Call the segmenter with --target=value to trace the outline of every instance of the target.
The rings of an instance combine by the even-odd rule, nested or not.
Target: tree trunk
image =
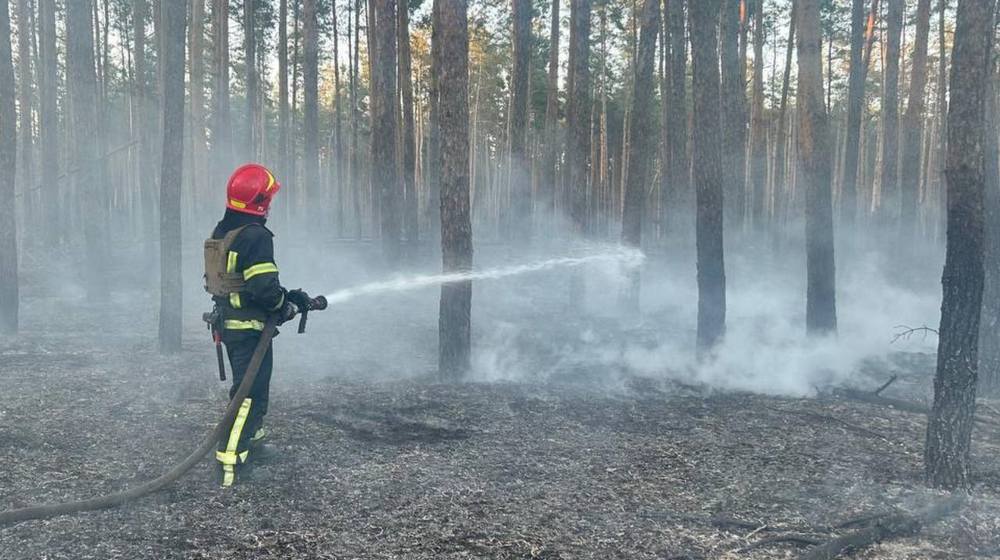
[[[697,331],[698,351],[704,355],[720,342],[725,332],[726,292],[723,233],[723,173],[719,165],[722,155],[722,131],[719,110],[720,80],[718,60],[716,25],[718,21],[720,0],[699,0],[688,3],[690,21],[693,76],[694,125],[693,130],[694,152],[694,176],[696,192],[696,230],[697,278],[699,293]]]
[[[665,120],[670,153],[668,174],[670,183],[665,204],[667,208],[667,227],[682,239],[690,239],[690,233],[694,228],[692,222],[695,208],[690,183],[691,167],[688,154],[688,120],[686,86],[687,62],[687,40],[685,32],[685,0],[667,0],[668,4],[663,18],[669,22],[671,44],[669,61],[671,81],[669,95],[669,106]]]
[[[947,158],[947,130],[948,96],[946,34],[946,12],[949,0],[940,0],[938,16],[938,56],[937,109],[937,114],[939,126],[938,135],[938,144],[936,148],[938,167],[935,171],[939,197],[938,205],[941,210],[937,220],[940,230],[946,230],[946,189],[944,183],[943,169]]]
[[[15,334],[18,329],[19,291],[16,212],[14,182],[9,180],[0,182],[0,194],[7,202],[0,210],[0,334]],[[16,98],[13,63],[10,38],[11,30],[8,2],[3,2],[0,6],[0,168],[4,169],[11,178],[15,175],[17,160],[17,130],[15,102]],[[22,36],[29,31],[23,22]]]
[[[435,39],[440,42],[439,63],[434,70],[438,72],[439,98],[439,112],[441,132],[441,242],[443,270],[447,272],[465,271],[472,267],[473,253],[470,205],[469,160],[468,59],[468,32],[467,7],[464,2],[435,0]],[[439,373],[442,378],[456,380],[464,376],[470,367],[472,283],[468,281],[441,285],[439,325]]]
[[[432,10],[431,71],[429,87],[429,114],[426,182],[428,186],[427,223],[431,229],[428,236],[433,247],[441,238],[441,221],[440,172],[441,144],[440,121],[440,86],[439,81],[442,52],[441,47],[439,13],[441,6],[440,1],[433,1]]]
[[[106,297],[108,287],[106,282],[109,257],[107,251],[107,225],[108,211],[106,198],[107,192],[100,180],[100,161],[94,136],[98,128],[97,104],[98,100],[95,67],[92,20],[90,16],[92,9],[92,0],[75,0],[66,5],[67,69],[67,79],[71,105],[76,172],[73,176],[77,192],[80,196],[84,220],[84,231],[86,259],[83,276],[88,295],[93,298]]]
[[[415,248],[419,240],[418,205],[416,186],[416,143],[414,125],[414,102],[409,23],[409,10],[407,2],[403,2],[397,9],[398,23],[399,74],[398,78],[402,104],[401,139],[400,149],[401,153],[403,191],[404,199],[403,221],[405,228],[405,236],[411,247]]]
[[[798,121],[798,145],[799,163],[805,184],[807,291],[806,323],[808,334],[831,334],[836,332],[835,269],[831,190],[831,165],[829,133],[823,93],[820,27],[819,0],[799,0],[797,53],[798,65],[797,106],[801,112]]]
[[[745,210],[746,121],[747,123],[744,75],[742,71],[743,64],[740,58],[741,12],[743,0],[722,0],[722,7],[720,28],[721,64],[722,71],[721,82],[721,105],[723,129],[723,142],[722,163],[724,182],[724,191],[726,200],[725,211],[727,226],[739,231],[742,227]]]
[[[22,186],[21,190],[27,217],[33,217],[36,209],[35,204],[36,197],[33,190],[35,186],[34,167],[33,103],[32,86],[33,82],[31,56],[31,40],[34,31],[31,25],[31,8],[27,0],[17,0],[17,8],[19,29],[18,38],[18,103],[20,111],[20,136],[21,164],[19,169]],[[13,176],[13,172],[8,172],[8,176]]]
[[[396,34],[396,0],[374,0],[372,4],[375,29],[371,35],[375,40],[372,62],[372,134],[371,138],[372,170],[372,185],[378,194],[383,255],[388,264],[398,263],[400,256],[400,185],[398,169],[397,131]]]
[[[755,0],[754,5],[754,27],[753,36],[754,48],[753,93],[751,116],[750,198],[752,202],[751,213],[752,225],[758,231],[763,230],[766,207],[765,195],[767,175],[767,134],[764,113],[764,90],[763,67],[764,33],[763,0]]]
[[[869,57],[866,45],[870,45],[874,37],[876,8],[878,0],[872,0],[873,7],[866,19],[865,8],[865,0],[853,0],[850,52],[850,70],[848,82],[847,118],[845,153],[843,162],[842,189],[840,215],[846,230],[850,231],[857,216],[857,185],[861,127],[864,110],[865,88]]]
[[[247,104],[246,122],[246,156],[249,161],[258,161],[260,150],[260,141],[256,125],[258,112],[258,81],[256,48],[257,44],[256,33],[256,0],[244,0],[243,4],[244,12],[243,17],[245,65],[246,100]],[[307,189],[314,189],[317,184],[306,181]],[[305,55],[308,61],[308,46]],[[307,79],[304,70],[304,81]]]
[[[979,389],[985,395],[994,396],[1000,393],[1000,337],[996,336],[1000,328],[1000,143],[997,138],[1000,125],[998,114],[997,82],[1000,68],[994,59],[992,63],[992,75],[988,82],[988,90],[986,96],[986,129],[984,137],[984,189],[985,228],[984,247],[984,282],[979,340]]]
[[[951,76],[951,95],[948,119],[948,150],[946,167],[948,214],[946,259],[942,282],[943,298],[933,407],[929,418],[925,448],[925,472],[927,484],[933,487],[952,490],[969,487],[970,448],[976,397],[978,343],[984,274],[984,169],[985,107],[988,84],[995,4],[995,0],[963,0],[958,6]]]
[[[358,93],[357,89],[359,69],[360,23],[360,10],[361,0],[355,0],[353,9],[354,25],[353,53],[351,63],[350,89],[351,105],[351,156],[350,167],[351,171],[349,177],[353,195],[353,208],[356,221],[355,237],[360,240],[362,233],[362,225],[361,204],[362,190],[359,171],[360,161],[358,135]]]
[[[567,124],[566,170],[570,215],[576,234],[582,236],[588,231],[587,198],[588,158],[590,151],[591,115],[591,84],[589,63],[590,55],[590,25],[591,3],[587,0],[571,0],[571,22],[570,27],[569,66],[573,77],[568,99]]]
[[[336,194],[336,229],[338,237],[344,237],[344,196],[345,188],[343,135],[342,124],[343,120],[342,109],[342,98],[340,62],[338,18],[336,2],[335,0],[331,4],[334,74],[334,128],[332,133],[333,139],[332,156],[332,177],[335,182]]]
[[[234,150],[233,146],[230,109],[229,68],[229,0],[213,0],[213,30],[214,40],[213,73],[214,79],[212,131],[212,151],[215,185],[225,185],[229,174],[232,170]]]
[[[169,2],[163,4],[162,11],[164,36],[162,40],[163,112],[163,150],[161,162],[160,189],[160,279],[159,347],[161,352],[178,353],[181,348],[183,290],[182,285],[182,272],[181,187],[183,175],[183,154],[184,138],[183,131],[185,94],[184,90],[185,6],[184,2]]]
[[[899,141],[899,102],[898,97],[900,46],[903,22],[904,0],[888,0],[884,85],[881,109],[883,124],[882,130],[883,134],[881,160],[881,191],[879,212],[882,223],[892,226],[898,224],[898,219],[900,206],[898,173],[899,169],[898,151]]]
[[[528,123],[528,99],[529,67],[532,45],[531,36],[532,0],[512,0],[513,16],[513,60],[510,117],[510,189],[513,205],[510,222],[511,233],[516,240],[523,243],[530,239],[532,226],[532,199],[530,175],[530,164],[526,146],[526,135]]]
[[[316,227],[326,220],[323,213],[322,194],[323,190],[320,185],[319,175],[318,128],[319,113],[318,108],[318,55],[317,0],[303,0],[301,13],[303,32],[303,153],[303,191],[306,196],[306,213],[312,226]]]
[[[43,202],[43,214],[50,227],[43,228],[48,245],[57,245],[64,232],[62,190],[59,183],[59,172],[61,165],[59,142],[59,118],[57,106],[58,81],[55,12],[55,0],[39,0],[39,56],[40,60],[39,77],[40,108],[39,113],[40,158],[46,164],[40,166],[41,184],[41,198]]]
[[[787,161],[788,103],[792,62],[797,22],[797,0],[793,0],[790,12],[781,94],[779,106],[779,114],[776,138],[773,188],[775,192],[776,218],[777,226],[774,231],[777,232],[786,217],[790,195],[787,178]]]
[[[550,220],[555,209],[556,193],[556,164],[558,157],[559,146],[558,123],[559,112],[558,101],[559,48],[560,38],[560,0],[552,0],[552,8],[550,24],[546,103],[543,153],[541,159],[541,168],[539,172],[539,186],[538,191],[543,214],[546,221]]]
[[[900,247],[913,247],[917,244],[918,224],[918,207],[920,196],[921,159],[927,73],[927,62],[930,10],[930,0],[918,0],[916,32],[913,54],[908,105],[902,123],[903,154],[902,158],[901,209]]]
[[[205,0],[192,0],[192,10],[189,45],[190,53],[190,82],[192,138],[193,143],[192,158],[192,175],[197,195],[193,202],[200,208],[200,203],[209,204],[217,199],[214,195],[216,187],[208,179],[207,143],[205,110],[204,63],[204,43],[205,37],[204,28]]]
[[[280,0],[279,10],[278,31],[278,134],[277,160],[279,173],[283,176],[290,176],[289,171],[291,167],[289,160],[289,100],[288,93],[289,89],[288,80],[288,0]]]
[[[629,165],[624,198],[622,225],[622,243],[637,248],[641,246],[642,218],[649,188],[655,152],[658,125],[655,112],[654,95],[655,86],[653,72],[657,38],[660,19],[660,0],[644,0],[641,14],[640,35],[636,63],[632,100]],[[625,297],[625,305],[636,314],[639,310],[640,273],[636,270],[631,273],[630,286]]]

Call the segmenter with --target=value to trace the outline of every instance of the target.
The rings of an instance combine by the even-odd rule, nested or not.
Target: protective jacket
[[[205,241],[205,270],[206,290],[211,294],[222,314],[225,338],[241,331],[262,331],[267,316],[281,309],[285,301],[286,290],[280,285],[277,266],[274,261],[273,233],[264,226],[265,218],[227,210],[225,216],[217,225],[210,239]]]

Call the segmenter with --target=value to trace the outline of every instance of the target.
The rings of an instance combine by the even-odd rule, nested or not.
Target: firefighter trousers
[[[252,443],[263,437],[263,419],[268,407],[269,388],[273,362],[272,346],[269,346],[248,396],[242,402],[238,413],[219,441],[216,457],[220,464],[223,486],[228,486],[234,483],[238,469],[251,460]],[[254,332],[224,337],[224,341],[231,366],[233,383],[229,393],[231,399],[243,379],[260,338],[260,332]]]

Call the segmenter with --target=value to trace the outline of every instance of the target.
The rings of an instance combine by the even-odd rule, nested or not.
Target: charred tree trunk
[[[637,54],[632,102],[630,138],[627,178],[624,199],[622,224],[622,243],[636,248],[641,247],[642,220],[650,184],[657,137],[657,126],[653,93],[655,88],[653,72],[657,38],[660,19],[660,0],[644,0],[641,15],[640,36]],[[638,271],[633,271],[625,302],[631,312],[639,312],[640,280]]]
[[[88,295],[95,298],[107,296],[107,267],[109,260],[107,249],[107,193],[100,181],[100,162],[94,135],[98,128],[98,117],[97,113],[98,97],[95,69],[93,33],[91,16],[92,0],[75,0],[67,4],[66,21],[67,45],[67,79],[72,111],[72,124],[76,173],[73,177],[83,210],[86,263],[84,267],[84,281]]]
[[[319,178],[318,127],[318,57],[317,0],[303,0],[301,13],[303,32],[303,172],[303,192],[307,195],[306,212],[314,228],[323,221],[321,188]]]
[[[943,300],[933,406],[928,423],[925,451],[925,473],[928,486],[947,489],[965,488],[969,486],[969,465],[978,369],[977,356],[984,273],[984,164],[985,110],[995,6],[995,0],[963,0],[958,7],[951,77],[951,95],[948,119],[948,155],[946,165],[948,215],[946,259],[942,282]]]
[[[435,0],[435,39],[440,40],[439,63],[434,69],[438,72],[439,98],[439,112],[441,131],[441,242],[443,271],[448,272],[471,270],[473,259],[469,173],[468,44],[467,5],[463,2]],[[439,328],[439,373],[442,378],[453,380],[461,379],[470,368],[472,283],[467,281],[442,285],[440,303]]]
[[[764,226],[766,206],[765,197],[767,174],[767,134],[764,116],[764,88],[763,69],[764,33],[763,0],[755,0],[754,5],[754,23],[753,38],[754,48],[753,91],[751,117],[750,180],[751,219],[753,227],[760,232]]]
[[[850,52],[850,70],[848,82],[847,121],[845,150],[843,164],[842,189],[840,215],[845,228],[850,230],[857,216],[857,187],[861,126],[864,110],[865,88],[868,60],[865,45],[870,45],[874,37],[874,28],[877,0],[872,0],[873,8],[866,18],[865,7],[865,0],[853,0]]]
[[[900,48],[903,20],[904,0],[888,0],[887,11],[887,29],[884,84],[881,109],[883,124],[882,129],[883,135],[881,161],[881,191],[879,212],[882,223],[890,226],[898,224],[900,204],[899,191],[899,161],[898,157],[899,135],[899,103],[898,96]]]
[[[590,57],[590,25],[591,3],[587,0],[571,0],[571,20],[570,29],[569,64],[572,77],[568,99],[567,124],[566,169],[570,215],[576,235],[584,235],[589,231],[587,207],[588,159],[590,152],[591,120],[591,85],[589,61]]]
[[[747,115],[743,63],[740,58],[740,38],[742,31],[741,9],[743,0],[722,0],[722,7],[720,28],[721,40],[721,105],[723,129],[722,139],[723,143],[722,162],[726,203],[725,212],[727,226],[738,230],[742,228],[745,213],[745,199],[746,129]]]
[[[44,229],[47,243],[52,246],[58,243],[63,233],[61,216],[63,207],[62,194],[59,183],[59,172],[61,165],[59,142],[59,121],[57,107],[57,90],[58,92],[56,31],[55,20],[55,0],[39,0],[39,83],[40,105],[39,116],[40,160],[46,163],[40,166],[41,184],[41,199],[45,201],[43,213],[46,222],[51,226]]]
[[[696,222],[697,278],[699,292],[697,338],[698,350],[705,354],[721,341],[725,331],[726,297],[723,232],[723,178],[720,164],[722,153],[722,131],[719,112],[720,79],[718,61],[716,25],[720,6],[719,0],[697,0],[689,3],[688,10],[690,19],[693,78],[694,125],[693,129],[694,151],[694,175],[697,207]]]
[[[510,119],[510,189],[513,206],[509,223],[512,236],[519,242],[526,242],[531,238],[532,218],[532,199],[530,175],[530,164],[526,144],[526,136],[528,121],[528,100],[529,66],[532,45],[531,36],[532,4],[531,0],[512,0],[513,16],[513,59]]]
[[[667,227],[684,239],[689,239],[693,228],[694,202],[690,182],[691,165],[688,155],[688,120],[686,86],[687,64],[687,40],[685,30],[685,0],[668,0],[667,8],[663,19],[669,20],[670,38],[670,59],[669,63],[671,80],[669,95],[670,101],[665,120],[670,153],[668,174],[670,183],[667,202]]]
[[[416,186],[416,144],[414,120],[414,102],[409,23],[409,11],[407,2],[402,2],[398,8],[398,35],[397,40],[399,52],[399,74],[398,78],[401,97],[401,155],[403,191],[404,199],[403,220],[406,238],[411,247],[416,247],[419,240],[418,205]]]
[[[13,181],[0,181],[0,195],[9,202],[0,209],[0,334],[15,334],[18,329],[19,299],[16,205],[10,202],[15,201],[15,189]],[[0,167],[13,177],[16,170],[17,156],[17,135],[15,82],[10,38],[11,30],[7,1],[0,4]],[[26,27],[21,33],[27,33]]]
[[[559,60],[560,26],[560,0],[552,0],[552,10],[550,24],[547,84],[543,153],[541,159],[538,191],[543,214],[546,220],[550,219],[555,208],[556,192],[556,166],[559,143],[558,128],[558,82]]]
[[[394,264],[400,260],[400,184],[397,163],[397,99],[396,66],[397,62],[396,39],[396,0],[374,0],[372,4],[374,9],[373,18],[375,29],[372,35],[375,40],[372,59],[372,134],[371,138],[372,184],[378,194],[383,255],[387,263]]]
[[[920,196],[921,160],[927,74],[927,62],[930,10],[930,0],[919,0],[917,9],[916,34],[913,53],[908,104],[903,118],[902,129],[903,152],[901,170],[902,177],[901,186],[900,247],[913,247],[916,243],[918,227],[918,207]]]
[[[213,33],[214,37],[213,78],[212,157],[216,185],[224,185],[232,167],[234,151],[233,150],[230,105],[229,72],[229,4],[228,0],[213,0]]]
[[[160,281],[159,346],[161,352],[179,352],[181,348],[183,288],[182,281],[181,185],[183,177],[184,115],[184,67],[186,11],[184,2],[169,2],[163,4],[162,11],[164,36],[162,40],[163,112],[163,137],[160,182]]]
[[[836,314],[834,240],[831,193],[831,165],[829,133],[823,93],[819,4],[819,0],[798,0],[798,38],[797,43],[798,77],[797,107],[801,112],[798,121],[798,155],[805,185],[806,223],[807,292],[806,326],[809,334],[831,334],[836,332],[837,324]]]

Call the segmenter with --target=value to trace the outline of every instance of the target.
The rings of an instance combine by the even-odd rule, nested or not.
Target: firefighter
[[[260,338],[266,319],[273,314],[278,314],[279,323],[292,318],[297,310],[308,306],[309,297],[300,290],[289,291],[281,286],[273,249],[273,233],[265,227],[270,203],[281,187],[270,171],[261,165],[250,163],[237,168],[228,180],[226,210],[223,219],[216,226],[211,238],[205,242],[206,289],[212,296],[215,303],[221,333],[232,370],[231,399],[241,382]],[[273,357],[269,346],[249,395],[244,399],[232,424],[220,440],[216,455],[222,486],[232,486],[241,471],[244,475],[251,460],[259,460],[268,454],[263,442],[266,435],[263,420],[268,408],[268,399]]]

